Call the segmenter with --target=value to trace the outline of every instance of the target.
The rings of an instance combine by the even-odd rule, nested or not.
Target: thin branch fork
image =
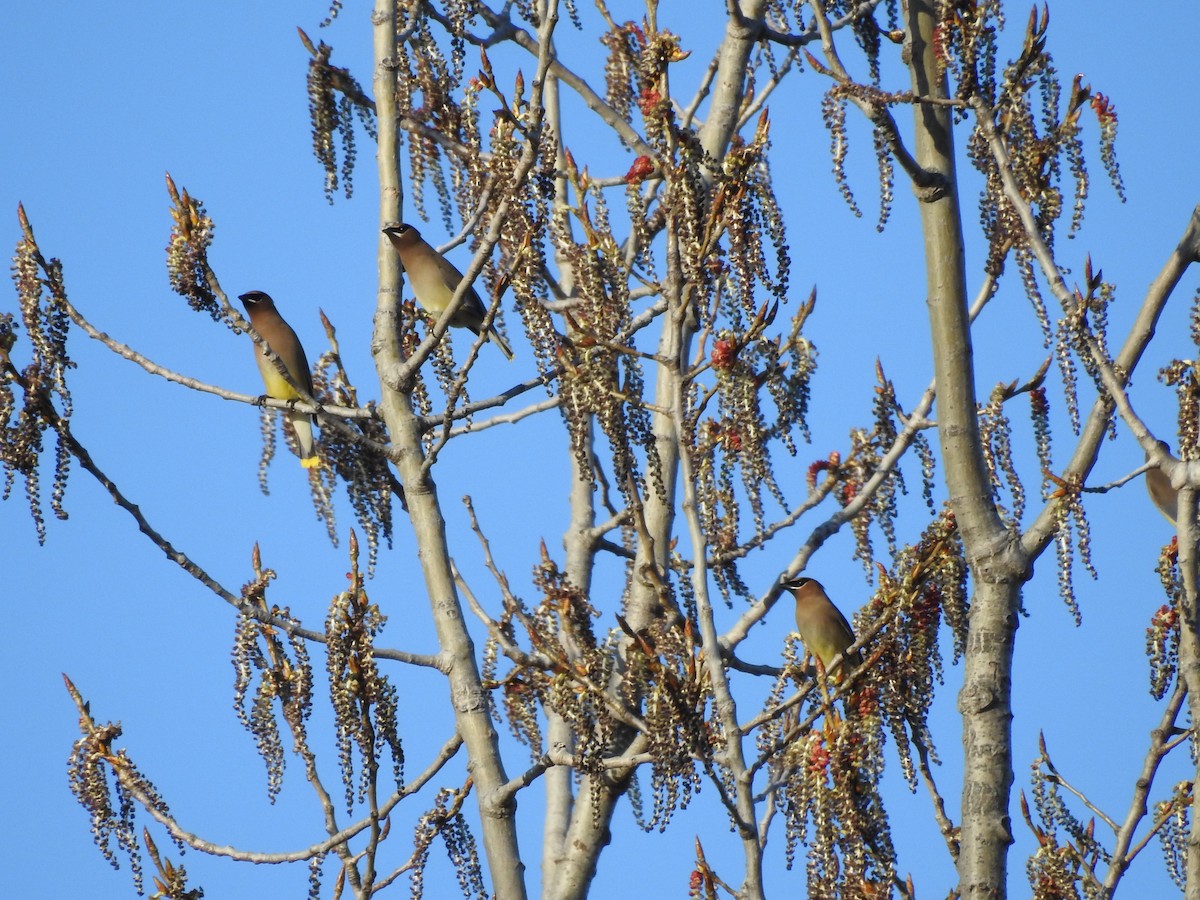
[[[891,153],[912,182],[919,199],[928,202],[938,199],[946,190],[944,177],[938,173],[927,171],[918,163],[904,143],[887,101],[889,97],[877,89],[858,84],[852,79],[840,59],[833,41],[833,29],[825,11],[823,0],[809,0],[814,12],[816,27],[821,39],[822,49],[829,64],[828,70],[806,52],[810,64],[842,85],[854,89],[845,91],[845,96],[859,108],[884,138]],[[914,100],[910,91],[895,95],[894,100]],[[864,92],[877,96],[873,99],[864,96]]]
[[[917,433],[929,426],[928,416],[936,396],[933,381],[928,386],[891,447],[881,460],[876,471],[850,503],[813,529],[808,539],[797,553],[787,570],[788,574],[799,572],[819,547],[864,508],[878,488],[891,473],[914,439]],[[750,628],[764,617],[778,600],[782,589],[778,579],[766,594],[749,607],[721,638],[722,653],[730,652],[748,636]],[[989,274],[984,280],[968,312],[969,322],[974,323],[995,293],[995,276]],[[779,527],[786,527],[792,522],[785,520]]]
[[[591,111],[595,113],[607,124],[639,155],[654,156],[653,150],[623,117],[618,113],[581,77],[555,58],[550,60],[547,72],[573,89]],[[463,36],[470,42],[487,46],[505,40],[510,40],[536,57],[543,56],[543,51],[539,39],[514,24],[508,15],[509,9],[508,4],[500,14],[480,2],[476,8],[487,24],[493,28],[493,35],[485,40],[469,34]],[[451,23],[440,13],[430,7],[430,16],[449,29]]]
[[[589,677],[581,673],[572,665],[555,660],[543,652],[528,653],[505,635],[499,623],[488,615],[453,562],[452,569],[457,587],[461,590],[472,611],[488,629],[507,658],[520,668],[531,668],[565,675],[604,703],[615,719],[644,735],[651,733],[647,723],[599,686]],[[482,534],[468,498],[468,507],[473,529],[484,545],[487,565],[500,584],[505,598],[505,603],[530,634],[536,633],[534,623],[521,609],[507,588],[507,581],[494,566],[486,538]]]
[[[374,817],[368,817],[342,829],[325,840],[302,850],[274,853],[240,850],[232,846],[215,844],[183,829],[176,819],[160,809],[161,803],[146,794],[133,774],[133,769],[124,752],[104,757],[124,789],[139,802],[148,814],[166,828],[172,837],[203,853],[258,864],[278,864],[305,861],[326,853],[370,827]],[[456,735],[448,739],[426,769],[402,790],[394,792],[380,808],[380,816],[385,817],[404,799],[420,790],[453,758],[462,744],[462,739]],[[98,729],[87,704],[71,681],[64,675],[67,688],[80,714],[80,726],[85,735]]]
[[[428,335],[395,374],[389,374],[388,386],[397,390],[409,382],[450,326],[450,321],[456,313],[501,237],[502,226],[512,201],[512,192],[507,192],[494,213],[487,232],[452,296]],[[539,50],[538,69],[534,77],[530,101],[532,120],[525,129],[527,136],[521,157],[506,188],[520,185],[525,181],[535,164],[545,108],[541,100],[547,71],[551,66],[551,56],[548,44]],[[475,340],[472,352],[472,360],[486,339],[487,329],[494,317],[499,304],[499,297],[493,299],[485,316],[479,336]],[[434,458],[432,454],[423,461],[423,469],[427,472]],[[464,374],[470,364],[469,360],[464,367]]]
[[[829,33],[843,29],[874,10],[883,0],[865,0],[852,8],[843,16],[835,20],[829,20],[822,9],[816,21],[812,23],[803,31],[797,34],[782,32],[772,28],[762,20],[752,23],[759,37],[774,43],[791,48],[798,48],[817,40],[824,41]]]
[[[448,822],[453,820],[461,814],[462,805],[470,794],[474,783],[472,778],[468,777],[462,788],[453,791],[453,801],[449,807],[437,817],[432,833],[427,835],[429,843],[442,832]],[[381,890],[389,885],[401,875],[415,868],[420,858],[428,848],[428,844],[416,848],[409,860],[395,869],[390,874],[373,885],[373,893]]]
[[[1174,812],[1166,811],[1152,822],[1149,830],[1135,846],[1132,842],[1135,829],[1148,812],[1148,799],[1160,762],[1178,745],[1191,737],[1191,728],[1173,737],[1177,719],[1186,695],[1186,687],[1179,680],[1157,726],[1150,734],[1150,744],[1144,762],[1142,771],[1137,779],[1125,820],[1116,832],[1116,840],[1109,869],[1103,884],[1111,893],[1132,861],[1158,832]]]
[[[248,395],[218,387],[178,373],[153,361],[125,344],[98,330],[71,304],[67,301],[66,309],[73,322],[90,337],[102,343],[116,354],[136,364],[149,373],[197,391],[212,394],[226,400],[281,410],[293,410],[304,413],[329,415],[347,419],[359,419],[378,418],[372,407],[344,407],[297,400],[284,400],[263,396]],[[265,356],[272,358],[276,365],[282,365],[277,355],[266,348]],[[255,332],[256,342],[261,349],[265,346]],[[247,325],[248,333],[253,330]]]
[[[758,771],[799,736],[809,730],[818,718],[831,708],[836,701],[850,695],[857,687],[862,674],[870,670],[879,661],[878,651],[849,673],[832,691],[828,691],[828,684],[815,680],[796,694],[769,710],[764,711],[741,727],[741,734],[745,735],[766,722],[778,717],[801,702],[820,685],[827,692],[827,696],[819,708],[812,710],[805,720],[798,722],[761,754],[751,768],[752,773]],[[861,648],[899,615],[900,603],[895,603],[859,638],[831,664],[831,668],[840,664],[841,660]]]
[[[549,385],[561,375],[557,368],[519,383],[504,391],[489,398],[471,403],[447,413],[418,417],[418,426],[421,434],[442,426],[446,421],[456,421],[468,418],[480,411],[503,406],[510,400],[538,387]]]
[[[262,623],[279,629],[287,635],[322,644],[326,643],[325,633],[301,627],[293,620],[264,611],[228,590],[185,553],[179,550],[149,523],[138,505],[129,500],[115,483],[95,462],[86,448],[74,435],[67,422],[61,418],[47,398],[43,398],[39,404],[42,415],[64,442],[70,452],[80,464],[108,493],[116,505],[127,512],[134,520],[141,532],[173,562],[220,598],[242,613]],[[445,664],[440,656],[419,654],[388,648],[377,648],[375,657],[442,670]],[[8,374],[24,390],[28,391],[27,382],[14,370]]]
[[[1148,798],[1161,763],[1169,753],[1190,737],[1190,728],[1177,735],[1175,725],[1187,692],[1182,682],[1177,682],[1171,697],[1164,709],[1158,725],[1150,732],[1150,743],[1131,798],[1125,820],[1119,825],[1098,807],[1081,791],[1067,781],[1050,759],[1043,734],[1039,736],[1040,755],[1047,769],[1047,779],[1077,797],[1091,813],[1109,826],[1116,837],[1116,843],[1108,862],[1107,874],[1101,883],[1089,866],[1089,878],[1111,896],[1134,859],[1148,844],[1171,816],[1170,810],[1155,818],[1148,832],[1134,845],[1133,840],[1135,830],[1148,813]]]
[[[853,500],[815,528],[788,568],[788,575],[800,571],[816,549],[861,511],[872,498],[883,481],[890,476],[918,433],[924,428],[924,420],[932,406],[934,392],[932,386],[927,390],[905,426],[880,462],[879,466]],[[777,579],[764,597],[752,604],[720,639],[722,651],[731,650],[747,637],[751,627],[763,618],[776,603],[782,591],[781,582]]]
[[[1150,286],[1137,321],[1116,359],[1111,362],[1104,357],[1094,339],[1087,339],[1091,354],[1113,399],[1121,410],[1123,398],[1127,408],[1129,399],[1124,396],[1124,387],[1152,334],[1154,325],[1168,297],[1178,283],[1188,265],[1200,261],[1200,205],[1193,210],[1183,236],[1157,278]],[[1004,141],[995,124],[993,110],[977,95],[969,101],[996,163],[1006,198],[1020,219],[1027,242],[1052,292],[1065,311],[1072,309],[1077,301],[1075,295],[1067,286],[1048,246],[1041,236],[1031,209],[1016,180]],[[1154,451],[1154,438],[1129,407],[1121,413],[1145,451]],[[1105,413],[1101,405],[1093,409],[1090,421]],[[1031,533],[1044,531],[1040,518]],[[1118,376],[1113,367],[1113,361],[1123,374]]]

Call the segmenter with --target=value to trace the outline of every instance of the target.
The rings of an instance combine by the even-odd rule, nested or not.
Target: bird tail
[[[488,330],[488,336],[489,340],[496,344],[501,351],[509,361],[513,360],[514,356],[512,349],[509,345],[499,333],[493,324]]]
[[[297,440],[301,465],[307,469],[319,466],[320,462],[314,447],[313,426],[312,417],[306,414],[289,414],[288,418],[294,430]]]

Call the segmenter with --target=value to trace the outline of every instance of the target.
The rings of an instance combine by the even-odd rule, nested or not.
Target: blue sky
[[[326,204],[311,147],[298,24],[315,37],[325,4],[135,4],[23,4],[8,11],[2,111],[9,137],[0,148],[0,215],[10,247],[17,242],[16,204],[23,201],[44,253],[62,258],[71,299],[96,326],[178,372],[250,394],[261,390],[247,339],[192,313],[168,288],[163,253],[169,229],[164,171],[205,202],[217,225],[211,259],[227,292],[269,291],[315,358],[323,347],[318,307],[336,324],[348,368],[365,396],[374,397],[369,349],[377,232],[372,149],[362,137],[355,198]],[[59,673],[69,673],[99,718],[123,721],[125,746],[189,829],[213,841],[264,850],[296,849],[320,839],[319,818],[294,762],[278,805],[267,805],[263,767],[232,714],[231,612],[151,546],[90,478],[75,468],[67,494],[68,522],[50,522],[47,546],[38,548],[18,482],[0,514],[9,626],[0,632],[8,803],[0,840],[23,860],[0,873],[3,896],[130,896],[129,867],[113,873],[90,842],[87,818],[67,790],[65,762],[78,730]],[[317,627],[348,566],[313,515],[305,481],[289,457],[275,461],[269,498],[257,490],[258,411],[153,379],[78,332],[71,339],[75,434],[156,527],[233,591],[249,578],[253,542],[279,576],[269,595]],[[867,420],[876,356],[910,408],[930,379],[920,240],[911,193],[900,183],[893,220],[882,238],[874,231],[874,162],[865,128],[851,149],[851,179],[866,217],[855,220],[837,197],[818,109],[822,86],[808,73],[772,98],[773,167],[792,243],[794,300],[818,285],[818,308],[807,332],[820,351],[812,420],[814,443],[779,463],[782,482],[798,486],[808,463],[846,445],[847,430]],[[1136,484],[1090,500],[1099,582],[1076,575],[1084,622],[1078,629],[1056,595],[1053,558],[1045,555],[1026,593],[1017,651],[1015,750],[1018,789],[1043,730],[1059,768],[1119,820],[1158,712],[1148,693],[1143,630],[1162,597],[1153,568],[1170,532]],[[1119,291],[1112,332],[1120,335],[1200,198],[1193,47],[1200,11],[1191,1],[1159,3],[1151,26],[1129,26],[1129,7],[1107,1],[1053,5],[1049,39],[1065,83],[1075,71],[1114,101],[1120,118],[1118,152],[1130,202],[1119,205],[1106,183],[1088,123],[1092,198],[1082,234],[1058,244],[1061,260],[1080,273],[1087,252]],[[492,429],[450,446],[436,471],[457,559],[485,600],[495,600],[458,498],[469,492],[501,563],[526,599],[539,539],[555,550],[565,526],[565,441],[555,412],[526,427]],[[739,855],[707,791],[665,836],[640,834],[622,809],[594,894],[610,896],[635,870],[646,891],[683,896],[696,833],[727,880],[738,880]],[[1031,375],[1046,352],[1017,280],[1011,277],[977,326],[979,389]],[[434,647],[410,533],[400,517],[393,552],[384,552],[370,592],[391,618],[384,643],[426,653]],[[922,895],[943,896],[954,880],[922,794],[912,797],[893,778],[889,791],[902,872],[912,872]],[[1172,357],[1193,357],[1186,312],[1198,278],[1188,273],[1133,385],[1133,401],[1162,438],[1174,433],[1173,397],[1153,376]],[[191,851],[182,860],[210,897],[302,895],[307,873],[213,862]],[[402,681],[401,721],[410,733],[410,774],[449,733],[442,682],[421,672]],[[812,568],[849,615],[871,594],[842,534],[821,551]],[[320,34],[369,86],[369,9],[351,1],[334,28]],[[659,19],[696,52],[673,78],[684,83],[706,64],[720,20],[664,6]],[[957,669],[949,669],[933,724],[946,760],[938,779],[957,810]],[[531,374],[528,350],[510,365],[485,345],[471,387],[478,398]],[[629,161],[579,116],[568,120],[568,145],[596,153],[593,174],[621,174]],[[763,588],[786,563],[816,519],[750,560],[745,573]],[[1132,896],[1161,896],[1171,888],[1152,846],[1126,879]],[[792,621],[777,613],[751,637],[742,656],[774,662]],[[1140,464],[1141,454],[1124,434],[1103,449],[1096,482],[1118,477]],[[602,84],[600,50],[563,21],[562,43],[593,84]],[[781,831],[769,847],[770,889],[796,896],[804,871],[783,872]],[[1013,895],[1024,894],[1023,861],[1032,841],[1018,818],[1010,872]],[[522,838],[526,866],[537,871],[539,818]],[[971,233],[976,185],[964,164],[964,218]],[[1012,6],[1006,47],[1018,45],[1025,9]],[[393,823],[402,834],[431,800],[428,793]],[[611,618],[619,589],[611,576],[601,606]],[[437,848],[427,885],[449,873]],[[446,238],[436,217],[424,230],[435,244]],[[339,527],[345,536],[353,519],[341,497]],[[1056,461],[1064,460],[1070,435],[1059,429]],[[1181,758],[1162,785],[1189,776]],[[983,261],[977,244],[968,247],[973,273]],[[525,764],[518,748],[508,755],[510,772]]]

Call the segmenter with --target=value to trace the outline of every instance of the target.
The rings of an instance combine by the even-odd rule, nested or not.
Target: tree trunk
[[[914,106],[916,160],[925,171],[941,177],[940,186],[919,193],[926,264],[929,313],[934,356],[938,428],[951,504],[961,533],[974,584],[964,665],[964,684],[957,703],[963,719],[964,772],[960,845],[958,858],[959,892],[963,898],[1001,898],[1007,895],[1007,851],[1013,841],[1008,808],[1013,776],[1011,737],[1012,661],[1020,587],[1028,569],[1011,533],[1002,524],[995,509],[978,426],[961,220],[958,202],[951,115],[945,107],[919,103]],[[913,88],[920,97],[945,98],[945,80],[939,70],[932,41],[935,6],[926,0],[913,0],[907,6]]]
[[[373,348],[382,391],[381,408],[392,439],[396,463],[406,494],[428,598],[442,653],[448,658],[448,681],[457,730],[466,748],[480,814],[483,846],[495,896],[503,900],[525,899],[524,870],[517,839],[514,798],[496,805],[493,793],[506,783],[497,734],[491,719],[487,694],[483,689],[474,650],[456,590],[436,486],[432,476],[423,470],[421,435],[409,394],[396,389],[394,374],[402,365],[398,336],[398,308],[402,286],[399,259],[382,233],[379,238],[379,286]],[[399,174],[399,131],[395,107],[396,74],[387,62],[395,53],[395,3],[378,0],[374,16],[375,54],[374,92],[377,102],[379,144],[380,226],[400,221],[402,189]]]

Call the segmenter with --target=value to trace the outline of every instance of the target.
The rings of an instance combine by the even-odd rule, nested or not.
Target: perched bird
[[[423,239],[417,229],[406,223],[382,229],[399,255],[415,296],[425,310],[436,318],[446,309],[463,277],[462,273]],[[453,327],[467,328],[476,335],[480,333],[487,310],[476,291],[472,286],[468,290],[448,324]],[[487,338],[494,343],[510,361],[513,357],[512,350],[493,325],[488,326]]]
[[[271,297],[262,291],[251,291],[238,296],[245,307],[251,323],[257,333],[283,363],[291,379],[311,396],[313,392],[311,374],[305,353],[295,332],[280,315]],[[256,348],[255,357],[269,397],[282,400],[302,399],[296,389],[284,379],[275,364]],[[306,469],[319,465],[313,442],[313,417],[308,414],[289,410],[285,413],[294,428],[300,450],[301,463]]]
[[[796,623],[807,653],[817,657],[827,674],[836,657],[845,652],[855,641],[854,633],[848,621],[832,602],[819,582],[809,577],[799,577],[783,582],[782,586],[791,592],[796,602]],[[861,654],[856,651],[841,660],[838,670],[831,676],[840,681],[842,672],[862,664]]]
[[[1173,525],[1176,521],[1177,503],[1178,493],[1171,485],[1168,477],[1160,468],[1153,468],[1146,471],[1145,478],[1147,490],[1153,502],[1158,509]],[[1165,442],[1159,441],[1160,447],[1169,454],[1171,448]],[[1147,461],[1151,454],[1147,454]]]

